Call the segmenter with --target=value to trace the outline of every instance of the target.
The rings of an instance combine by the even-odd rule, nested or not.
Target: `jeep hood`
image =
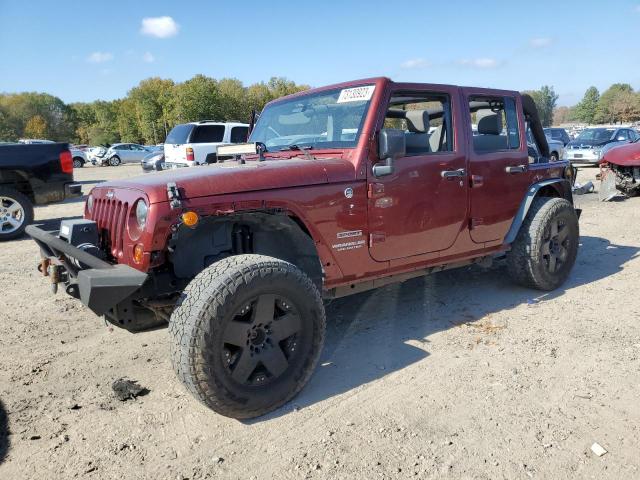
[[[349,160],[336,158],[308,159],[269,159],[263,162],[249,161],[244,164],[229,161],[222,163],[203,166],[179,168],[117,181],[100,184],[98,188],[107,188],[116,189],[127,188],[140,190],[146,193],[151,203],[167,202],[167,183],[172,182],[176,184],[183,198],[190,199],[207,196],[312,185],[346,181],[352,181],[356,178],[354,166]]]
[[[622,166],[640,166],[640,142],[630,144],[622,145],[612,149],[606,153],[602,161]]]

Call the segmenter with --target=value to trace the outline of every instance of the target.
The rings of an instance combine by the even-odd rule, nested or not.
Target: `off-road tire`
[[[0,187],[0,197],[4,197],[10,199],[18,204],[22,209],[24,216],[22,223],[18,228],[10,232],[2,233],[3,223],[0,223],[0,241],[5,241],[15,239],[22,236],[27,226],[33,222],[34,214],[33,205],[30,199],[25,195],[10,187]],[[2,212],[3,206],[0,204],[0,214],[5,213]]]
[[[116,167],[120,165],[121,164],[121,160],[118,156],[114,156],[110,158],[109,157],[108,162],[109,166]]]
[[[507,254],[507,266],[509,274],[515,282],[527,287],[548,291],[558,288],[567,278],[574,264],[577,255],[579,239],[579,228],[577,216],[573,207],[569,201],[559,198],[538,197],[534,200],[514,242],[511,249]],[[557,257],[552,271],[552,256]],[[554,236],[554,227],[559,232]]]
[[[169,325],[171,360],[177,375],[189,391],[204,404],[219,414],[238,419],[253,418],[269,412],[283,405],[297,394],[309,380],[315,368],[323,346],[326,324],[324,307],[318,290],[306,274],[290,263],[263,255],[237,255],[218,261],[201,272],[189,283],[171,317]],[[239,382],[235,376],[244,354],[251,354],[255,348],[247,336],[246,345],[229,356],[229,350],[236,347],[224,342],[240,323],[239,337],[244,339],[246,325],[248,337],[251,324],[238,321],[247,318],[250,323],[255,312],[270,311],[256,307],[260,299],[276,297],[272,325],[265,331],[272,336],[260,346],[263,350],[255,355],[280,355],[287,360],[286,368],[276,375],[271,375],[265,363],[259,363],[247,375],[246,383]],[[293,311],[298,325],[296,333],[282,340],[277,321]],[[279,308],[283,306],[282,297],[289,302],[284,307],[291,309],[278,318]],[[251,304],[251,308],[245,317],[240,316]],[[252,356],[251,362],[258,361]]]

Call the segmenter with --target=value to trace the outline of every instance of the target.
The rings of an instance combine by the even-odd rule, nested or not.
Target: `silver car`
[[[615,146],[621,145],[635,141],[638,137],[638,133],[631,128],[603,127],[596,128],[586,128],[573,140],[566,145],[565,154],[565,158],[573,163],[584,163],[597,165],[600,161],[605,151]]]
[[[106,153],[104,156],[110,160],[108,162],[110,166],[116,166],[122,163],[138,163],[151,152],[150,147],[146,147],[142,145],[131,143],[119,143],[117,144],[113,144]]]

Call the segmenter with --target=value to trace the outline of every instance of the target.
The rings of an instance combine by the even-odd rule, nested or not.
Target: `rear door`
[[[376,260],[380,261],[403,258],[426,253],[446,250],[453,245],[461,230],[465,228],[467,216],[468,192],[466,173],[467,168],[464,144],[454,132],[461,122],[458,90],[453,87],[397,84],[391,92],[385,116],[384,127],[404,130],[407,143],[406,155],[395,160],[392,175],[375,177],[369,167],[368,206],[370,255]]]
[[[484,91],[468,88],[463,90],[467,108],[466,113],[477,126],[478,134],[474,136],[468,135],[468,145],[470,161],[470,203],[471,215],[469,227],[472,240],[478,244],[503,240],[531,182],[524,123],[519,95],[501,92],[494,94],[488,94]]]

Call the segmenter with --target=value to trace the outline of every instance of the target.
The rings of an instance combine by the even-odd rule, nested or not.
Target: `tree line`
[[[587,89],[581,101],[573,107],[560,107],[555,110],[555,123],[578,122],[588,124],[606,124],[629,123],[640,121],[640,92],[635,92],[631,85],[624,83],[617,83],[612,85],[601,94],[596,87],[592,86]]]
[[[38,138],[93,145],[127,142],[150,144],[162,143],[168,133],[176,124],[207,119],[226,121],[248,122],[253,109],[260,111],[270,100],[310,88],[281,77],[273,77],[267,82],[256,83],[246,87],[241,81],[231,78],[216,79],[202,75],[197,75],[185,82],[176,83],[169,79],[151,78],[142,81],[128,92],[125,98],[109,101],[79,102],[66,104],[60,99],[49,94],[32,92],[0,94],[0,141],[14,141],[20,138]]]
[[[276,98],[310,88],[281,77],[274,77],[267,81],[245,86],[239,80],[232,78],[215,79],[204,75],[198,75],[181,83],[156,77],[144,80],[130,90],[124,98],[111,101],[78,102],[67,104],[57,97],[44,93],[0,93],[0,141],[14,141],[20,138],[44,138],[53,140],[92,145],[127,142],[154,144],[163,142],[167,134],[176,124],[206,119],[248,122],[253,109],[260,111],[266,103]],[[629,84],[615,83],[601,94],[596,87],[590,87],[577,105],[570,107],[557,107],[558,96],[552,86],[545,85],[538,90],[528,91],[535,101],[544,126],[572,122],[591,124],[606,123],[627,123],[640,121],[640,92],[635,92]]]

